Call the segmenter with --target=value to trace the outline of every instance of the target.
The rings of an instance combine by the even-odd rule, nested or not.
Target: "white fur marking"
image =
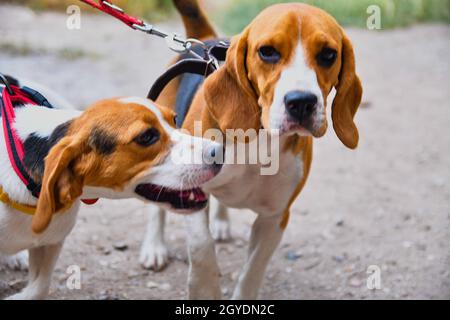
[[[285,118],[287,114],[285,109],[284,100],[285,95],[289,92],[295,90],[309,91],[317,96],[318,100],[316,115],[319,117],[323,112],[323,97],[317,80],[317,76],[314,70],[307,65],[303,46],[300,40],[296,50],[296,54],[293,63],[283,71],[275,89],[274,97],[272,105],[270,109],[270,129],[281,129]],[[316,124],[319,119],[316,119],[315,122]]]

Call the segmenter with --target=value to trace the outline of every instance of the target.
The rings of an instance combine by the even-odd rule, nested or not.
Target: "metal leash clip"
[[[143,25],[133,24],[132,27],[137,30],[144,32],[148,34],[157,36],[166,40],[167,45],[169,49],[177,53],[189,53],[193,54],[196,58],[203,58],[200,56],[191,49],[194,44],[202,46],[206,53],[207,49],[208,50],[207,46],[201,41],[193,38],[188,39],[184,39],[184,38],[175,33],[167,33],[157,29],[151,24],[144,23]]]
[[[209,48],[201,41],[197,39],[185,39],[175,33],[169,33],[156,29],[153,25],[149,24],[142,20],[126,14],[123,9],[107,0],[98,0],[98,2],[91,0],[80,0],[87,4],[120,20],[132,28],[146,33],[148,34],[157,36],[166,40],[169,49],[177,53],[189,53],[198,58],[206,61],[210,60],[208,52]],[[193,44],[202,46],[205,53],[203,57],[192,50]]]

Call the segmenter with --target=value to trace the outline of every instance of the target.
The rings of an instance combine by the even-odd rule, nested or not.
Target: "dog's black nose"
[[[300,123],[305,120],[309,119],[315,110],[318,100],[317,96],[311,92],[299,91],[290,91],[285,95],[284,100],[285,106],[287,111],[289,115]]]
[[[222,168],[224,161],[225,153],[225,149],[223,145],[219,144],[215,144],[209,148],[206,152],[204,162],[205,160],[205,163],[213,166],[215,171],[218,172]]]

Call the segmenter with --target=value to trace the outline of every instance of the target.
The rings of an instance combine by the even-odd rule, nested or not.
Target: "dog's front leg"
[[[210,211],[212,219],[213,231],[213,236],[216,241],[222,242],[229,241],[231,238],[230,225],[230,221],[227,207],[219,202],[218,200],[211,196],[210,199]]]
[[[165,216],[166,214],[164,209],[152,206],[150,214],[145,237],[140,252],[140,262],[143,267],[147,269],[151,269],[155,271],[161,271],[167,265],[169,258],[169,253],[164,238]]]
[[[63,244],[62,242],[57,244],[35,248],[29,250],[29,284],[19,293],[6,298],[12,300],[35,300],[44,299],[47,297],[50,287],[52,274],[61,250]]]
[[[210,234],[208,216],[208,208],[196,213],[186,216],[186,222],[188,241],[188,250],[190,267],[189,268],[188,283],[189,299],[221,299],[220,278],[220,273],[216,257],[214,240]]]
[[[254,222],[252,229],[247,261],[241,273],[236,287],[232,297],[234,299],[252,300],[257,299],[259,290],[262,284],[266,268],[275,250],[278,246],[282,237],[284,230],[280,227],[281,215],[266,217],[260,215]]]

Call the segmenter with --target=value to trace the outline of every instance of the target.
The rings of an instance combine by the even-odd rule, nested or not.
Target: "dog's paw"
[[[8,268],[12,270],[25,271],[28,269],[28,251],[23,251],[11,256],[4,256],[0,259],[2,264]]]
[[[141,249],[139,262],[143,268],[148,269],[155,271],[160,271],[164,269],[167,265],[169,261],[169,253],[167,248],[164,243],[154,244],[156,243],[144,243]]]
[[[6,300],[43,300],[47,298],[48,294],[48,290],[36,290],[36,288],[26,287],[20,292],[16,294],[10,296],[5,299]]]
[[[21,292],[18,293],[5,298],[5,300],[30,300],[28,297]]]
[[[227,242],[231,240],[230,222],[227,220],[215,220],[213,226],[213,237],[216,241],[221,242]]]

